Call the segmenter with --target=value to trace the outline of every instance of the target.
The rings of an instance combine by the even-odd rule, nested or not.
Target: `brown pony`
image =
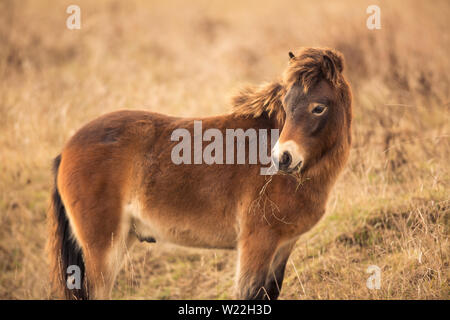
[[[48,247],[54,281],[61,294],[73,299],[108,298],[126,252],[136,239],[152,242],[168,242],[184,246],[237,249],[238,254],[235,297],[241,299],[276,299],[280,292],[286,263],[297,239],[318,222],[325,212],[328,195],[348,156],[351,143],[351,125],[352,115],[350,87],[343,76],[343,56],[334,49],[304,48],[295,57],[291,52],[288,67],[280,80],[257,87],[248,88],[233,98],[234,111],[230,114],[201,119],[203,128],[215,128],[224,133],[228,129],[279,129],[281,133],[271,157],[280,163],[278,175],[266,176],[260,174],[261,164],[176,164],[171,161],[171,151],[177,143],[170,138],[175,129],[183,128],[194,134],[194,119],[179,118],[143,111],[120,111],[101,116],[84,126],[72,137],[54,163],[55,186],[49,211],[50,231]],[[73,264],[81,269],[81,289],[68,289],[66,284],[68,268]]]

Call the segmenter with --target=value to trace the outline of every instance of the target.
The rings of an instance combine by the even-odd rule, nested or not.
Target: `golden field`
[[[346,58],[345,74],[352,86],[354,98],[353,147],[348,165],[339,180],[330,199],[326,216],[309,232],[301,237],[288,263],[281,299],[449,299],[450,132],[450,67],[449,63],[450,41],[448,24],[450,5],[449,1],[376,1],[381,9],[381,30],[368,30],[366,9],[372,1],[188,1],[22,1],[0,0],[0,299],[50,299],[47,262],[44,252],[46,237],[46,212],[52,183],[51,162],[71,135],[86,122],[102,114],[119,109],[143,109],[181,116],[206,116],[230,112],[230,95],[245,84],[268,81],[280,75],[288,61],[288,52],[303,46],[325,46],[339,49]],[[232,297],[236,253],[232,251],[191,249],[139,243],[130,251],[112,294],[116,299],[226,299]],[[66,7],[75,3],[81,7],[81,30],[66,29]],[[381,289],[369,290],[366,286],[370,264],[381,268]]]

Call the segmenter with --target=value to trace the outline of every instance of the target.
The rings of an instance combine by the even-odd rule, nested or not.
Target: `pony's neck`
[[[308,167],[302,174],[306,179],[308,181],[307,186],[312,189],[317,189],[318,192],[323,193],[327,196],[339,175],[344,167],[349,155],[350,146],[348,140],[342,138],[335,143],[333,147],[329,150],[319,159]]]

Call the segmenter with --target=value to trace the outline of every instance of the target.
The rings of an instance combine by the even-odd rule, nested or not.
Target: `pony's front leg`
[[[278,239],[274,239],[272,234],[263,232],[259,234],[255,232],[245,236],[241,236],[238,245],[237,279],[235,297],[239,299],[254,300],[269,299],[265,285],[266,281],[272,261],[278,245]]]
[[[295,239],[284,245],[279,248],[274,258],[267,278],[265,283],[265,287],[270,300],[274,300],[278,299],[282,286],[286,265],[286,264],[294,246],[297,239]]]

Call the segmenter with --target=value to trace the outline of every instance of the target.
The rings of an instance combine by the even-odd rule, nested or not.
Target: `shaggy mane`
[[[241,116],[257,118],[265,116],[276,120],[281,128],[285,120],[285,114],[282,102],[285,95],[291,86],[297,83],[301,85],[306,93],[321,80],[327,80],[333,87],[341,87],[343,80],[341,73],[344,67],[344,62],[342,54],[335,50],[326,48],[305,48],[300,50],[297,56],[290,54],[291,58],[281,80],[257,86],[247,86],[232,98],[233,113]]]
[[[233,113],[239,115],[247,117],[258,118],[264,116],[275,119],[280,126],[281,127],[284,123],[285,117],[285,113],[283,109],[282,102],[284,96],[286,92],[284,86],[277,82],[267,83],[257,87],[253,86],[248,86],[243,89],[236,95],[232,99]]]

